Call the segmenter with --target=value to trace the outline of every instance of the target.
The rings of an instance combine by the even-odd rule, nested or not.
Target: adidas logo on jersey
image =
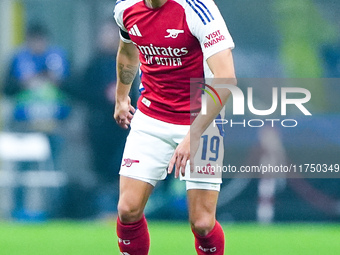
[[[142,35],[140,31],[137,26],[137,24],[133,25],[133,27],[129,30],[129,34],[140,37],[142,37]]]

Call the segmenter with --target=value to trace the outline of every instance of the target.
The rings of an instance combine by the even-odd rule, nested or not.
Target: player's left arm
[[[234,43],[222,16],[215,3],[211,0],[201,0],[202,4],[205,8],[205,16],[200,16],[189,6],[187,10],[187,20],[189,28],[192,33],[200,42],[204,57],[215,78],[222,78],[226,80],[217,79],[219,83],[230,84],[236,84],[235,74],[233,60],[231,51],[234,47]],[[200,137],[213,120],[219,113],[230,95],[230,91],[225,89],[216,89],[222,101],[222,105],[218,104],[216,105],[211,97],[207,97],[207,108],[210,111],[205,115],[199,114],[192,124],[189,132],[181,143],[177,147],[171,160],[169,165],[168,172],[171,173],[175,164],[175,177],[179,177],[179,171],[184,176],[186,163],[190,159],[191,168],[193,165],[193,160],[199,145]]]
[[[216,104],[211,97],[207,97],[207,109],[209,109],[206,115],[199,114],[191,126],[190,130],[181,143],[177,147],[170,162],[168,169],[168,173],[170,174],[175,166],[175,178],[178,177],[180,172],[184,177],[186,164],[189,159],[192,166],[194,162],[193,160],[199,146],[200,137],[220,112],[225,104],[230,95],[230,90],[215,88],[220,96],[222,101],[222,105]],[[232,54],[231,49],[226,49],[215,54],[208,58],[207,62],[214,75],[214,78],[219,78],[219,83],[233,84],[236,85],[236,79]]]

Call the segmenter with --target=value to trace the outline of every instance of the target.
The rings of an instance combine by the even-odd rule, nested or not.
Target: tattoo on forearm
[[[121,82],[126,85],[127,85],[131,84],[134,79],[135,76],[137,71],[137,66],[130,65],[126,65],[119,63],[118,66],[119,77]]]

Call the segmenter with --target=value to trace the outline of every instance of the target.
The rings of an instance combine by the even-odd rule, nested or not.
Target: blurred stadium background
[[[115,175],[98,172],[96,162],[101,151],[106,151],[107,144],[94,145],[93,140],[105,138],[106,127],[102,129],[102,114],[111,115],[112,109],[92,111],[91,93],[96,89],[95,78],[111,71],[91,69],[92,60],[97,55],[102,27],[111,19],[115,1],[99,0],[0,0],[0,253],[8,255],[21,254],[117,254],[114,236],[114,219],[118,188],[116,175],[119,152],[107,164]],[[296,117],[300,124],[294,129],[277,128],[273,130],[236,127],[227,129],[225,162],[232,165],[255,165],[269,156],[274,158],[275,162],[340,164],[340,100],[340,12],[340,1],[330,0],[287,0],[229,1],[215,0],[225,18],[236,45],[234,56],[238,78],[252,78],[258,84],[255,102],[261,105],[268,95],[267,78],[306,78],[303,82],[312,94],[313,118]],[[229,254],[340,254],[340,179],[272,179],[268,178],[246,179],[224,179],[218,209],[218,219],[225,224]],[[36,123],[33,128],[29,118],[21,118],[18,114],[18,103],[24,97],[9,95],[4,91],[13,57],[25,41],[26,30],[29,25],[38,22],[45,27],[52,44],[64,49],[68,72],[58,86],[67,110],[64,116],[53,120],[53,129],[50,120]],[[186,221],[187,217],[184,184],[170,177],[158,186],[147,206],[146,213],[151,222],[150,229],[153,236],[152,254],[194,254],[191,246],[192,238]],[[116,128],[112,128],[117,137],[126,137]],[[36,112],[44,112],[45,106],[41,103]],[[273,141],[273,146],[265,147],[268,140]],[[178,239],[188,241],[183,244],[177,243]],[[107,103],[105,107],[114,107]]]

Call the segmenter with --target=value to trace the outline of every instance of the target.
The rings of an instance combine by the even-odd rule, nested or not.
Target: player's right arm
[[[139,55],[138,50],[133,43],[128,43],[120,40],[120,44],[118,49],[117,58],[117,74],[116,97],[116,102],[115,106],[114,117],[119,126],[123,128],[127,129],[130,124],[133,114],[135,110],[131,104],[131,100],[129,96],[130,89],[137,72],[139,64]]]

